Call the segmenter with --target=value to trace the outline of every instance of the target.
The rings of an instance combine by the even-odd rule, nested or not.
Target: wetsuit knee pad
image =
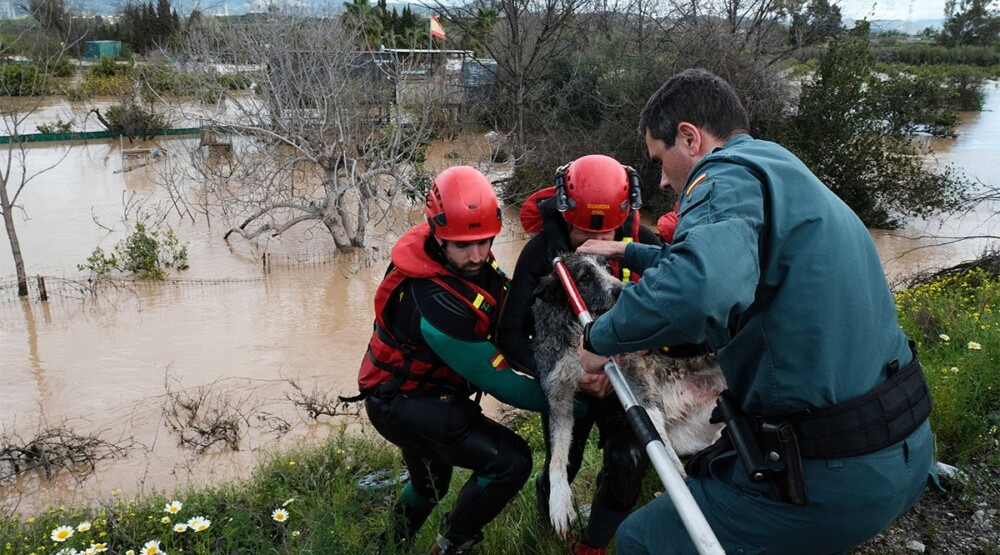
[[[635,503],[640,492],[642,481],[649,463],[648,457],[643,449],[630,437],[616,437],[606,442],[604,448],[604,466],[598,477],[598,487],[594,499],[612,510],[619,511],[629,510]]]
[[[416,492],[411,481],[404,488],[401,497],[404,504],[414,510],[431,512],[439,501],[433,497],[429,497]]]

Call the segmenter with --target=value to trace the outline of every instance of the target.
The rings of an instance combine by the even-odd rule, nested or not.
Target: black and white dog
[[[535,358],[549,406],[549,430],[551,442],[549,516],[555,531],[564,539],[576,519],[567,472],[568,459],[572,437],[574,397],[582,370],[577,353],[582,330],[557,275],[553,273],[542,280],[536,291],[536,299],[532,308],[535,321]],[[648,354],[632,353],[622,355],[620,359],[622,374],[639,403],[645,407],[669,451],[681,455],[692,454],[713,443],[718,437],[721,426],[708,423],[716,398],[725,387],[725,381],[713,355],[704,355],[676,360],[658,352]],[[624,285],[608,272],[603,258],[594,255],[568,254],[563,259],[589,311],[595,318],[612,307]],[[683,474],[681,462],[675,455],[674,462]]]

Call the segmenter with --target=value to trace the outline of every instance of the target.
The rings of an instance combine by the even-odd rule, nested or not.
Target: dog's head
[[[607,270],[605,258],[601,256],[572,253],[563,255],[562,258],[570,274],[590,313],[596,316],[610,309],[617,299],[623,284]],[[536,298],[548,303],[569,306],[568,297],[555,271],[541,280],[535,291]]]

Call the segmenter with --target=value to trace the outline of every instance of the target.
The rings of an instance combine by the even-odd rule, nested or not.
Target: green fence
[[[125,134],[121,132],[101,131],[94,132],[78,132],[41,134],[28,134],[13,136],[0,136],[0,144],[8,144],[12,142],[45,142],[116,138]],[[148,131],[144,133],[136,133],[140,135],[170,136],[175,135],[194,135],[202,133],[202,128],[178,128],[176,129],[167,129]]]

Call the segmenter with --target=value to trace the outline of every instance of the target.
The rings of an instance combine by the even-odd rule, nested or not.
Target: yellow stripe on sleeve
[[[689,195],[695,187],[707,178],[707,172],[703,173],[696,178],[686,190],[685,195]]]

